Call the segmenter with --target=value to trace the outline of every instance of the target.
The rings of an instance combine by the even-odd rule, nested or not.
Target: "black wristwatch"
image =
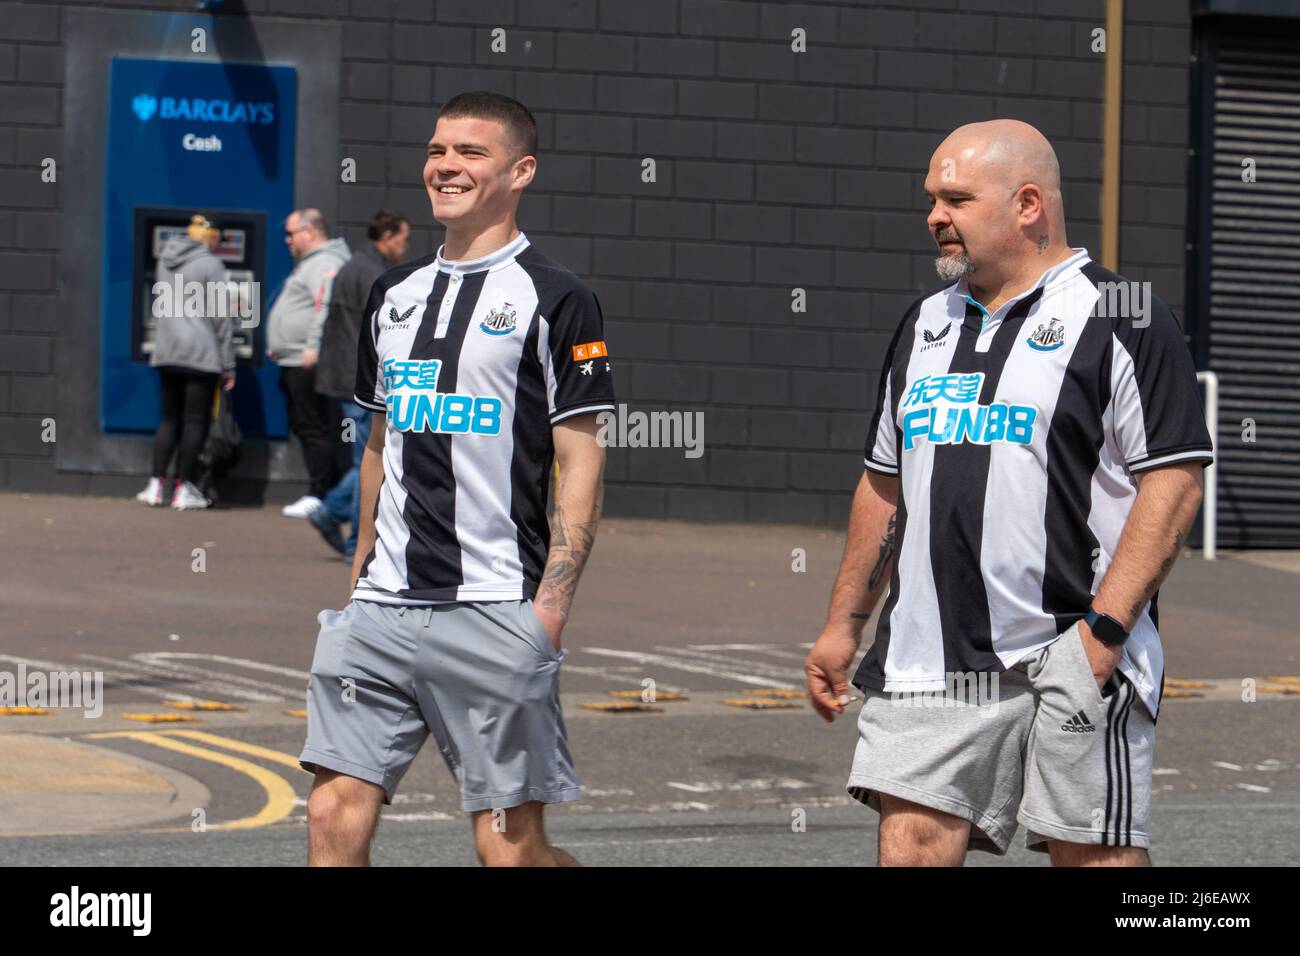
[[[1124,645],[1130,635],[1117,620],[1090,607],[1084,618],[1095,637],[1104,644],[1110,646]]]

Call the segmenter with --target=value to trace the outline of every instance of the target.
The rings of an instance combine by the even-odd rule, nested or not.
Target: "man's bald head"
[[[953,131],[938,148],[935,155],[953,157],[959,165],[966,163],[976,167],[971,171],[992,177],[1013,191],[1028,183],[1036,184],[1046,193],[1052,193],[1059,204],[1061,187],[1059,162],[1049,141],[1034,127],[1019,120],[992,120],[964,125]]]
[[[941,276],[951,279],[983,270],[987,274],[1022,270],[1026,258],[1067,247],[1059,164],[1050,142],[1033,126],[1018,120],[1001,119],[963,125],[947,136],[932,156],[925,189],[934,204],[929,220],[932,235],[940,245],[941,257],[935,262]]]

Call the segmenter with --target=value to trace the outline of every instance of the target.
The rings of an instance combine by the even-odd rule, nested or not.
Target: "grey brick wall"
[[[1091,30],[1105,22],[1103,0],[937,0],[782,3],[724,0],[228,0],[223,13],[345,21],[339,155],[358,159],[358,182],[337,186],[342,233],[359,242],[365,218],[380,203],[399,208],[414,219],[413,250],[428,251],[438,238],[417,173],[438,105],[462,89],[484,87],[510,93],[530,106],[540,123],[539,176],[520,207],[520,224],[540,247],[590,281],[605,309],[620,396],[632,409],[702,411],[706,453],[687,460],[680,449],[617,449],[610,453],[607,511],[657,517],[842,524],[861,465],[861,449],[883,351],[903,308],[918,292],[937,286],[924,221],[923,177],[930,153],[948,129],[965,122],[1004,115],[1034,122],[1054,141],[1062,163],[1071,240],[1098,253],[1103,57],[1090,52]],[[123,490],[123,479],[55,473],[49,447],[38,440],[41,419],[54,413],[54,350],[80,346],[60,340],[55,260],[63,210],[57,187],[39,184],[40,159],[59,158],[61,175],[101,175],[100,158],[61,155],[62,4],[0,2],[0,487],[82,491]],[[1181,308],[1189,18],[1187,0],[1146,0],[1127,6],[1122,272],[1152,282],[1165,300]],[[115,3],[123,9],[188,10],[188,3]],[[509,51],[492,53],[490,30],[505,28]],[[806,29],[808,52],[790,52],[790,33]],[[656,160],[657,182],[642,183],[642,160]],[[806,290],[807,311],[791,312],[791,291]]]
[[[1126,5],[1125,68],[1125,109],[1121,161],[1122,165],[1120,271],[1133,280],[1151,282],[1153,290],[1181,317],[1185,296],[1184,276],[1188,158],[1189,63],[1192,50],[1191,26],[1186,3],[1179,0],[1155,0],[1149,3]]]

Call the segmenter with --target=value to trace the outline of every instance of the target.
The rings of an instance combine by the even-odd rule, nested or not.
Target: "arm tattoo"
[[[579,523],[571,522],[558,504],[550,521],[552,537],[546,568],[538,591],[537,600],[540,605],[567,618],[577,587],[578,581],[594,543],[598,520]]]
[[[889,516],[885,534],[880,543],[877,560],[869,576],[868,583],[869,593],[874,593],[879,586],[888,567],[895,550],[897,512],[896,511]]]
[[[1181,529],[1176,529],[1172,552],[1163,559],[1159,571],[1144,587],[1141,597],[1130,606],[1130,614],[1134,617],[1140,614],[1143,608],[1172,568],[1183,548],[1184,536]]]

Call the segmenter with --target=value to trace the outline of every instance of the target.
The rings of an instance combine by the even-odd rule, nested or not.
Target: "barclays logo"
[[[219,99],[164,97],[160,99],[146,93],[135,95],[132,101],[132,110],[143,123],[156,116],[161,120],[179,120],[218,123],[239,123],[267,125],[275,121],[273,102],[248,102]]]
[[[143,93],[136,96],[132,101],[132,108],[135,113],[142,122],[148,121],[154,114],[157,110],[157,101],[155,97]]]

